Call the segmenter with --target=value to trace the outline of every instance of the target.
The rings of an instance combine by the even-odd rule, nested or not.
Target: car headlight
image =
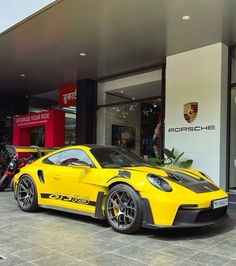
[[[148,181],[154,186],[159,189],[166,192],[171,192],[172,190],[171,186],[169,185],[167,181],[160,177],[152,174],[148,174],[147,177]]]
[[[213,182],[212,178],[208,176],[208,175],[204,173],[199,171],[199,173],[205,177],[212,182]]]

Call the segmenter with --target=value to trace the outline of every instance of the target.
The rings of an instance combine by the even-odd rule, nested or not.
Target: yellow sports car
[[[82,145],[63,148],[41,158],[29,165],[23,167],[14,179],[14,193],[19,206],[24,211],[34,211],[39,207],[54,209],[87,215],[100,219],[106,219],[115,230],[125,233],[133,233],[142,226],[151,228],[170,227],[185,227],[209,225],[227,218],[228,195],[212,182],[210,178],[196,170],[176,169],[165,169],[152,166],[135,154],[123,148],[110,146],[88,145]]]

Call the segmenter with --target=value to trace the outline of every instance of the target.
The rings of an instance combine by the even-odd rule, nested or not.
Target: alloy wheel
[[[19,204],[20,204],[22,208],[29,208],[32,204],[34,200],[34,186],[31,180],[27,178],[22,178],[24,179],[21,179],[18,185],[18,196],[17,196]]]
[[[121,190],[116,190],[111,193],[107,201],[107,213],[109,217],[108,217],[111,223],[115,228],[120,229],[125,229],[131,226],[135,220],[136,212],[136,206],[134,200],[131,195],[127,192],[123,190],[119,189]]]

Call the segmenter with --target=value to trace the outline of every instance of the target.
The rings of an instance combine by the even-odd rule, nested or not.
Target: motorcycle
[[[0,191],[5,191],[9,186],[12,187],[12,182],[15,174],[19,172],[21,167],[22,169],[26,164],[30,162],[31,158],[26,159],[24,158],[17,159],[15,146],[11,145],[5,145],[5,147],[1,150],[0,155],[3,162],[2,167],[5,166],[2,170],[2,175],[0,178]]]

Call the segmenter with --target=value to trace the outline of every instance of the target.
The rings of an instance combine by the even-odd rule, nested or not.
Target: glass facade
[[[229,159],[229,168],[230,166],[229,173],[229,183],[228,181],[229,187],[229,191],[236,191],[236,49],[232,49],[231,68],[231,80],[230,101],[230,145],[229,150],[230,154]]]
[[[157,96],[150,99],[137,99],[133,97],[125,99],[124,95],[120,96],[110,95],[109,92],[106,96],[106,102],[109,106],[103,107],[105,110],[105,144],[108,145],[123,146],[141,155],[145,158],[149,157],[153,157],[161,154],[162,146],[162,126],[161,103],[161,97]],[[148,96],[148,89],[145,94]],[[135,95],[135,89],[133,93]]]
[[[76,144],[76,114],[74,113],[70,113],[66,112],[65,115],[65,145],[71,145]]]
[[[236,50],[235,47],[232,51],[231,66],[231,83],[233,86],[236,82]]]

